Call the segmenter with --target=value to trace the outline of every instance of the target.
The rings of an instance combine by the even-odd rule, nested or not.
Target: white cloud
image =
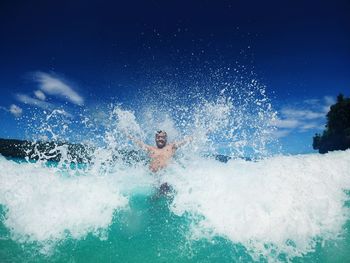
[[[73,115],[63,109],[57,109],[54,104],[52,104],[48,102],[42,101],[35,98],[29,97],[28,95],[22,94],[17,94],[16,96],[17,100],[25,104],[52,111],[50,114],[52,115],[54,114],[58,114],[66,116],[66,117],[73,118]]]
[[[316,122],[312,122],[310,123],[304,123],[301,127],[300,125],[300,130],[302,131],[306,131],[314,129],[320,129],[320,124]]]
[[[25,104],[38,107],[44,109],[52,109],[53,107],[54,106],[50,103],[33,98],[28,96],[29,95],[21,94],[16,94],[16,99],[21,102]]]
[[[46,99],[46,95],[40,90],[35,90],[34,93],[35,97],[43,101]]]
[[[22,115],[23,111],[20,107],[14,104],[11,104],[9,108],[5,108],[7,107],[0,106],[0,110],[5,110],[3,111],[9,112],[15,116],[17,118],[18,118]]]
[[[335,103],[336,101],[334,97],[329,96],[325,96],[324,99],[324,100],[327,106],[328,105],[329,106]]]
[[[81,96],[71,87],[58,78],[43,72],[37,72],[35,75],[40,85],[40,89],[47,94],[56,96],[64,98],[71,102],[72,103],[81,106],[84,104],[84,100],[82,96]]]
[[[12,104],[9,109],[9,112],[15,116],[17,118],[21,116],[23,112],[22,108],[21,108],[18,106],[14,104]]]
[[[280,111],[279,117],[271,124],[278,128],[274,135],[279,138],[287,136],[289,133],[294,132],[318,131],[324,129],[326,119],[326,115],[329,110],[330,106],[335,103],[335,99],[330,96],[326,96],[321,99],[311,99],[305,100],[293,106],[283,107]]]
[[[295,128],[299,125],[299,121],[298,120],[290,119],[277,119],[272,122],[272,125],[278,128]]]
[[[324,113],[325,112],[316,112],[311,110],[305,109],[299,109],[285,108],[281,110],[281,113],[288,118],[309,120],[314,119],[322,118],[325,116]]]
[[[291,130],[281,129],[283,130],[276,130],[272,132],[272,136],[274,136],[276,138],[280,138],[285,137],[290,134]]]
[[[325,104],[323,108],[323,112],[326,114],[330,110],[330,106],[336,103],[336,101],[334,97],[329,96],[325,96],[324,98]]]

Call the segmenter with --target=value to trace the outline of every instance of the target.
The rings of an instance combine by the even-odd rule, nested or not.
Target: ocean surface
[[[59,143],[49,153],[33,152],[39,161],[11,160],[0,156],[0,262],[231,262],[350,262],[350,151],[332,152],[327,154],[281,155],[275,124],[279,120],[263,87],[253,76],[229,75],[225,72],[218,72],[209,80],[196,83],[186,90],[160,83],[142,90],[133,104],[123,105],[116,103],[109,106],[84,107],[68,114],[64,107],[48,111],[34,110],[26,113],[27,126],[23,127],[29,139],[44,142],[79,142],[92,147],[91,158],[83,164],[70,155],[66,146]],[[154,135],[156,130],[166,130],[169,142],[180,141],[186,136],[192,136],[193,140],[179,149],[167,168],[156,174],[149,172],[147,155],[140,153],[140,158],[125,158],[122,153],[140,150],[128,140],[127,134],[154,146]],[[159,187],[166,182],[172,188],[166,195],[159,193]],[[210,157],[219,154],[233,157],[225,163]],[[47,161],[56,155],[61,157],[57,164]],[[240,157],[250,157],[251,161]]]
[[[177,161],[171,164],[165,172],[159,175],[150,174],[144,164],[113,167],[103,173],[92,166],[76,167],[38,162],[30,162],[0,158],[0,262],[350,262],[350,218],[349,214],[350,196],[350,151],[289,156],[276,156],[254,161],[234,159],[224,163],[206,157]],[[158,188],[165,181],[173,188],[166,194],[160,194]]]

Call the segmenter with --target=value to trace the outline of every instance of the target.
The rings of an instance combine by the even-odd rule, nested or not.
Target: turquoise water
[[[52,261],[57,262],[207,262],[230,262],[244,259],[251,262],[251,258],[242,246],[236,246],[224,239],[217,237],[210,241],[206,240],[192,241],[188,240],[187,236],[190,220],[186,217],[179,217],[173,214],[168,208],[171,198],[162,196],[151,196],[137,195],[130,200],[130,209],[114,215],[113,223],[108,229],[107,237],[104,241],[94,235],[88,235],[82,240],[76,240],[68,238],[57,245],[51,255],[44,255],[40,253],[40,244],[33,243],[19,244],[9,238],[10,232],[1,224],[1,243],[0,257],[3,262],[21,262],[25,261],[42,262]]]
[[[92,235],[87,235],[83,240],[76,240],[69,238],[62,241],[48,254],[42,254],[41,245],[34,242],[22,244],[11,240],[9,231],[1,223],[0,257],[2,262],[134,262],[255,262],[244,247],[239,244],[235,244],[221,237],[215,237],[211,240],[188,240],[187,235],[191,221],[186,216],[180,217],[173,214],[168,208],[171,198],[139,195],[133,197],[130,201],[130,209],[114,215],[113,223],[108,229],[104,240]],[[302,257],[293,259],[292,262],[347,262],[350,257],[350,221],[343,227],[346,231],[344,239],[324,244],[318,243],[315,252],[309,253]],[[278,259],[284,262],[286,258],[282,255]],[[265,259],[261,259],[257,262],[269,262]],[[1,215],[4,216],[4,210]]]
[[[348,187],[349,152],[332,154],[279,157],[257,162],[229,161],[226,165],[210,159],[198,164],[203,170],[191,166],[171,167],[165,177],[175,190],[167,195],[159,195],[157,187],[148,181],[140,183],[142,177],[148,176],[134,168],[128,168],[126,173],[141,173],[140,177],[134,178],[126,183],[122,177],[116,175],[101,177],[84,170],[80,176],[71,173],[76,167],[60,168],[55,165],[41,166],[34,163],[23,163],[0,159],[0,201],[1,205],[0,236],[0,262],[350,262],[350,223],[348,209],[350,205]],[[251,215],[243,219],[239,218],[241,214]],[[192,175],[186,177],[186,171]],[[129,185],[138,185],[135,189]],[[257,171],[264,176],[256,175]]]

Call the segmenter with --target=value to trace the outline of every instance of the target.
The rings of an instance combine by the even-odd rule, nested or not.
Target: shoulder
[[[153,146],[147,145],[146,147],[147,151],[152,152],[156,151],[157,149],[157,148]]]
[[[171,149],[175,150],[179,147],[178,146],[176,143],[172,143],[168,145],[169,149]]]

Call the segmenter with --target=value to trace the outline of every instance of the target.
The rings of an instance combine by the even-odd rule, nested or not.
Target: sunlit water
[[[255,162],[232,160],[226,163],[206,159],[193,161],[187,166],[172,165],[161,179],[137,167],[103,176],[97,176],[87,171],[75,176],[71,176],[52,168],[26,163],[19,163],[1,158],[0,163],[1,174],[0,199],[2,209],[0,258],[6,262],[20,262],[24,260],[47,261],[106,262],[110,261],[131,262],[224,262],[285,261],[289,259],[298,262],[342,262],[350,256],[350,234],[347,228],[349,215],[346,203],[349,197],[345,190],[350,188],[349,168],[350,164],[350,151],[321,155],[317,154],[275,157]],[[174,193],[167,196],[158,195],[157,185],[159,180],[168,182],[173,188]]]
[[[83,164],[71,158],[64,145],[56,148],[62,157],[59,163],[48,162],[42,153],[37,152],[41,160],[34,162],[27,160],[10,160],[0,156],[0,202],[1,206],[0,239],[0,262],[7,262],[291,262],[346,262],[350,257],[349,208],[350,173],[350,151],[289,156],[278,155],[272,124],[276,117],[263,88],[254,80],[247,83],[224,83],[215,96],[199,96],[197,91],[189,92],[186,99],[177,94],[166,93],[165,98],[168,103],[164,106],[161,94],[153,94],[157,99],[132,110],[116,105],[108,106],[105,111],[83,111],[78,122],[84,126],[78,132],[85,136],[84,143],[91,146],[92,159]],[[156,129],[163,129],[168,132],[170,141],[179,140],[186,135],[192,135],[195,140],[179,150],[174,159],[165,170],[158,174],[149,173],[146,155],[140,152],[137,160],[131,159],[125,161],[126,152],[137,149],[126,139],[125,132],[151,143]],[[74,139],[78,131],[74,127],[75,123],[61,108],[52,112],[33,114],[32,120],[36,138],[56,141]],[[212,157],[221,152],[234,157],[225,164]],[[159,186],[166,181],[173,189],[166,195],[159,193]],[[239,157],[252,157],[252,162]]]

